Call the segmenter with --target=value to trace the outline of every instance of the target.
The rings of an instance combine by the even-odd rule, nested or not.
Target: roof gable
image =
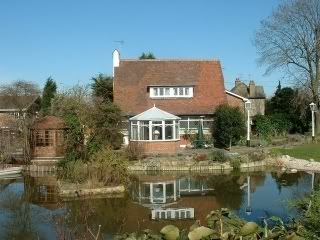
[[[155,121],[170,120],[175,120],[180,119],[180,118],[172,114],[162,110],[154,106],[154,107],[151,108],[129,119],[132,121],[136,120],[140,121],[147,120]]]

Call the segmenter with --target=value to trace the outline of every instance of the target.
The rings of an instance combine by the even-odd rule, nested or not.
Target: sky
[[[137,58],[143,52],[152,52],[157,58],[220,59],[223,69],[226,89],[231,89],[234,84],[234,80],[239,77],[246,82],[253,80],[264,86],[266,94],[270,96],[274,91],[280,79],[285,86],[285,81],[280,73],[274,73],[270,75],[264,75],[265,67],[258,66],[257,61],[258,56],[254,43],[255,31],[259,29],[260,21],[268,17],[277,6],[281,0],[124,0],[13,0],[0,0],[0,84],[5,84],[20,79],[36,82],[42,87],[49,76],[53,77],[57,83],[59,88],[66,88],[76,84],[88,84],[93,76],[99,73],[112,74],[112,51],[116,48],[120,50],[121,58]]]

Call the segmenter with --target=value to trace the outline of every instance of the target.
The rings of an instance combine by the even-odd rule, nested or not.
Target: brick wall
[[[141,147],[143,152],[146,153],[176,153],[180,147],[180,141],[178,140],[176,141],[136,141],[132,141],[128,144],[137,144]]]
[[[229,106],[235,107],[239,107],[242,112],[244,112],[244,104],[243,100],[234,96],[227,94],[226,93],[227,97],[227,101]]]

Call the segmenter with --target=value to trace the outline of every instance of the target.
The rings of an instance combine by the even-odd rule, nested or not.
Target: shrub
[[[251,162],[261,161],[265,159],[267,157],[266,153],[265,153],[261,151],[256,151],[254,152],[250,152],[248,153],[248,157]]]
[[[240,159],[232,159],[234,160],[230,161],[230,165],[232,166],[234,170],[239,170],[241,166],[241,162]]]
[[[84,183],[88,178],[88,165],[86,164],[81,160],[78,160],[74,161],[64,161],[60,162],[58,166],[62,167],[58,170],[58,177],[69,182],[74,183]]]
[[[271,138],[274,132],[274,127],[269,117],[268,117],[264,115],[256,115],[254,119],[256,131],[259,137],[269,142],[271,141]]]
[[[221,163],[225,162],[229,160],[229,157],[227,153],[223,150],[216,150],[211,152],[211,160],[215,162],[221,162]]]
[[[96,175],[95,177],[101,182],[105,184],[105,185],[114,184],[126,183],[128,180],[128,172],[127,168],[128,164],[126,158],[121,154],[113,150],[109,147],[106,147],[101,150],[95,153],[90,160],[89,164],[93,165],[93,171],[90,171],[90,176]]]
[[[231,147],[231,145],[238,142],[245,131],[245,125],[244,118],[243,114],[238,107],[233,107],[226,105],[221,105],[215,110],[213,129],[213,137],[216,143],[221,146],[226,146]]]
[[[193,159],[198,162],[205,161],[206,161],[208,157],[207,156],[206,154],[197,154],[193,156]]]
[[[66,181],[73,183],[80,183],[90,182],[96,184],[108,185],[121,184],[127,183],[128,178],[127,163],[126,157],[122,155],[113,150],[109,147],[106,147],[92,155],[92,156],[86,164],[83,160],[71,161],[61,161],[59,164],[59,177]]]
[[[128,160],[133,161],[141,159],[143,152],[142,145],[136,142],[131,142],[126,148],[125,153]]]

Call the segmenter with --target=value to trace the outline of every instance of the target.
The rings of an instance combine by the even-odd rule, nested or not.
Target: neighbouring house
[[[60,118],[53,116],[46,116],[35,121],[31,128],[31,155],[34,160],[62,158],[64,155],[64,134],[66,127],[64,121]]]
[[[25,117],[27,113],[35,116],[40,109],[40,96],[35,95],[25,96],[15,96],[1,95],[0,98],[0,113],[4,113],[12,115],[16,118]]]
[[[130,59],[120,59],[120,53],[116,49],[113,53],[114,95],[114,102],[121,108],[126,120],[137,121],[133,117],[147,111],[161,112],[165,115],[169,114],[175,117],[174,122],[170,122],[171,126],[179,121],[179,133],[174,136],[169,134],[171,138],[175,138],[180,141],[179,145],[186,145],[185,136],[193,132],[197,131],[199,124],[203,124],[205,133],[209,133],[215,108],[221,104],[227,104],[227,97],[225,93],[223,74],[220,62],[217,60],[189,60],[185,59],[171,60],[148,59],[144,60]],[[160,122],[151,120],[151,125],[148,129],[148,140],[143,140],[148,142],[159,141],[152,137],[155,131],[160,131],[152,125],[160,124]],[[131,140],[136,141],[135,137],[129,131],[125,133],[127,143]],[[161,120],[162,129],[166,127],[166,120],[165,118]],[[164,141],[171,141],[174,139],[166,139],[165,131],[161,136]],[[141,120],[150,123],[150,119]]]
[[[21,133],[18,126],[18,122],[16,118],[12,115],[4,113],[0,113],[0,151],[9,155],[15,154],[22,151],[23,146],[23,142],[21,137]]]
[[[248,85],[243,82],[238,78],[237,78],[235,82],[235,86],[229,91],[226,90],[228,102],[228,104],[232,106],[236,106],[240,107],[240,109],[244,111],[245,110],[244,103],[249,100],[250,100],[251,104],[251,108],[250,113],[251,116],[254,116],[258,114],[264,115],[265,113],[265,107],[266,95],[265,95],[263,86],[256,85],[254,81],[250,81]]]

